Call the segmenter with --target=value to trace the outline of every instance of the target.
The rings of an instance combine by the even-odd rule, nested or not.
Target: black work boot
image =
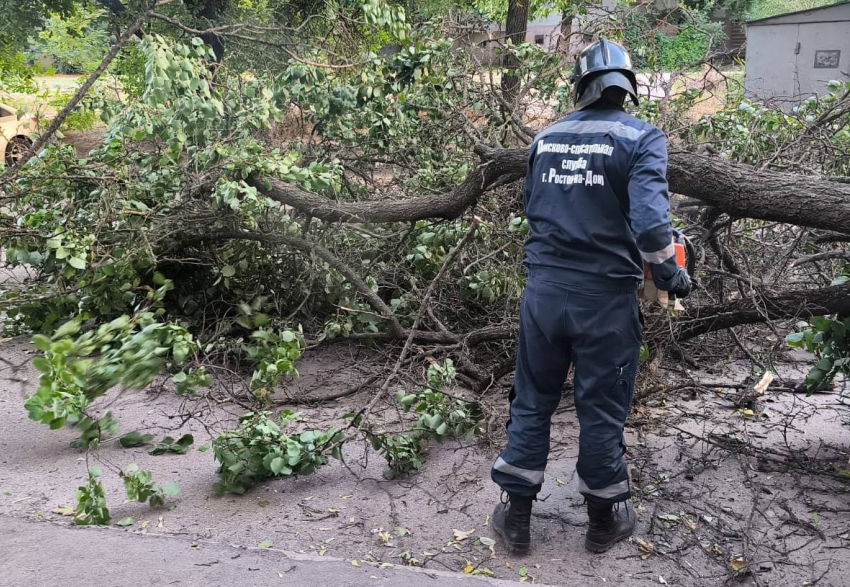
[[[497,504],[491,517],[491,523],[494,530],[501,536],[510,552],[514,554],[526,554],[530,548],[530,521],[533,502],[535,498],[531,496],[520,496],[508,494],[507,500]]]
[[[596,553],[601,553],[607,551],[617,542],[630,536],[634,531],[636,524],[636,513],[627,501],[614,504],[587,497],[587,501],[589,521],[585,544],[587,550]]]

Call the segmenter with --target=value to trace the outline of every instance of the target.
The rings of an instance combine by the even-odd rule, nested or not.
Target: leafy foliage
[[[252,393],[261,401],[268,402],[280,378],[290,374],[298,376],[294,363],[300,358],[303,341],[300,335],[287,330],[277,333],[261,328],[251,332],[251,340],[255,343],[244,347],[247,356],[256,366],[252,376],[250,385]]]
[[[99,478],[101,474],[100,468],[90,466],[86,484],[78,488],[76,495],[76,503],[74,519],[74,523],[78,525],[107,525],[112,521],[106,504],[105,493]]]
[[[116,425],[108,414],[96,421],[85,412],[91,402],[118,385],[131,389],[142,389],[151,383],[154,377],[165,368],[169,358],[177,365],[184,363],[191,353],[197,351],[197,344],[190,333],[183,327],[157,321],[162,309],[152,311],[146,306],[133,316],[122,316],[80,335],[81,323],[77,319],[63,325],[50,338],[37,334],[32,341],[43,354],[32,361],[40,374],[38,391],[26,400],[25,406],[31,419],[46,424],[52,429],[60,428],[67,423],[78,423],[84,433],[81,441],[87,444],[100,439],[103,432],[115,432]],[[149,289],[149,302],[158,303],[170,287],[170,282],[163,282],[159,289]]]
[[[30,94],[35,93],[38,89],[34,79],[36,68],[28,63],[25,55],[11,46],[0,43],[0,93],[11,92],[25,93]]]
[[[376,432],[372,426],[363,423],[360,416],[355,416],[354,423],[364,431],[373,448],[383,455],[388,465],[383,474],[385,478],[390,479],[418,470],[423,464],[428,441],[442,442],[450,438],[464,438],[468,440],[481,432],[477,424],[483,416],[479,404],[447,396],[442,390],[454,381],[456,374],[453,362],[449,359],[441,363],[434,361],[430,364],[427,373],[429,386],[416,393],[409,394],[401,389],[396,396],[396,401],[405,413],[413,412],[419,415],[412,431],[394,434]]]
[[[150,507],[160,507],[164,505],[167,498],[176,498],[180,492],[180,488],[177,483],[170,481],[165,483],[161,486],[154,484],[151,472],[140,470],[136,464],[128,464],[124,471],[119,472],[125,488],[128,500],[143,503],[147,502]]]
[[[850,131],[841,116],[842,106],[850,91],[850,83],[835,80],[828,83],[822,96],[814,96],[806,99],[790,113],[779,108],[756,103],[732,95],[726,109],[702,117],[695,127],[695,140],[716,145],[724,157],[752,165],[757,164],[770,154],[772,163],[777,166],[793,165],[798,167],[804,164],[828,176],[842,176],[850,173],[850,161],[840,155],[850,147]]]
[[[430,387],[424,388],[420,393],[406,394],[401,389],[395,399],[405,412],[413,412],[420,415],[413,429],[423,432],[423,437],[441,442],[449,438],[464,438],[469,441],[474,435],[481,434],[477,424],[482,417],[480,406],[475,403],[447,396],[442,390],[454,381],[456,372],[452,360],[448,359],[442,364],[435,362],[429,365],[427,376]]]
[[[56,64],[60,73],[90,73],[96,68],[109,48],[109,35],[104,17],[106,11],[87,4],[79,4],[71,14],[64,16],[55,13],[48,19],[43,30],[37,33],[37,40],[32,50],[35,55],[49,56]]]
[[[712,21],[709,14],[711,7],[700,9],[692,8],[683,3],[670,11],[654,12],[649,10],[643,11],[626,11],[617,17],[622,23],[624,27],[620,34],[630,50],[635,68],[655,71],[676,72],[689,69],[708,56],[710,50],[716,48],[725,38],[721,23]],[[678,28],[675,34],[665,34],[657,29],[662,25],[669,30],[670,26]]]
[[[340,430],[333,428],[323,431],[308,430],[298,433],[286,434],[282,429],[294,423],[299,415],[284,410],[276,422],[270,418],[270,412],[249,413],[239,419],[239,428],[222,433],[213,444],[214,458],[219,464],[219,481],[213,486],[216,494],[229,493],[243,494],[252,484],[262,480],[281,476],[308,475],[328,462],[329,457],[340,459],[343,436]]]
[[[800,322],[797,326],[800,330],[787,336],[785,340],[787,344],[793,347],[802,348],[812,353],[817,357],[818,361],[809,371],[805,379],[806,388],[810,392],[825,389],[832,384],[836,376],[842,373],[844,377],[850,376],[850,337],[847,332],[850,328],[850,317],[829,317],[817,316],[812,318],[807,322]]]
[[[765,18],[782,14],[826,6],[839,2],[841,0],[751,0],[746,15],[748,20]]]

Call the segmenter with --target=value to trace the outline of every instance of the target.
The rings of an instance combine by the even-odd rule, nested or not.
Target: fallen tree
[[[479,388],[510,371],[519,300],[523,290],[522,245],[527,231],[520,188],[528,161],[528,93],[512,113],[475,63],[443,41],[427,39],[398,53],[365,60],[356,78],[343,68],[293,61],[274,76],[247,79],[222,63],[210,68],[211,55],[201,42],[186,47],[151,34],[140,45],[148,62],[143,94],[125,104],[103,106],[108,124],[102,145],[82,161],[62,147],[51,147],[18,172],[4,199],[15,209],[4,215],[3,243],[11,263],[38,267],[35,277],[0,302],[9,313],[7,329],[50,331],[70,316],[93,327],[146,308],[162,321],[174,321],[203,344],[194,347],[197,367],[225,364],[255,370],[249,390],[260,403],[269,401],[279,377],[294,370],[293,331],[314,347],[334,339],[406,342],[404,365],[437,355],[454,359],[467,382]],[[647,329],[647,345],[655,348],[742,325],[846,312],[847,286],[827,287],[846,255],[835,249],[850,230],[850,185],[819,176],[787,173],[781,156],[773,168],[759,169],[715,155],[678,150],[671,152],[668,173],[671,190],[706,210],[687,229],[700,248],[702,287],[676,320],[646,307],[664,328]],[[557,57],[539,54],[537,107],[536,130],[557,116],[551,107],[560,87],[545,72],[557,71]],[[180,383],[206,380],[191,369],[180,376]],[[798,156],[789,146],[782,156]]]
[[[782,222],[850,234],[850,185],[815,176],[760,170],[715,156],[683,151],[674,151],[670,154],[667,177],[671,191],[698,200],[734,216]],[[442,194],[400,200],[352,202],[336,202],[275,179],[253,178],[251,183],[269,197],[280,203],[294,208],[305,214],[330,222],[401,222],[435,218],[450,219],[460,217],[487,189],[524,178],[527,169],[528,149],[499,149],[476,145],[475,150],[481,161],[463,183]]]

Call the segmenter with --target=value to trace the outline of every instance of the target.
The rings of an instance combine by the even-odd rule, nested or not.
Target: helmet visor
[[[626,91],[631,98],[632,102],[637,106],[639,103],[636,89],[629,78],[623,73],[616,71],[606,71],[581,81],[578,86],[575,107],[576,110],[580,110],[586,107],[600,99],[604,90],[611,87],[619,87]]]

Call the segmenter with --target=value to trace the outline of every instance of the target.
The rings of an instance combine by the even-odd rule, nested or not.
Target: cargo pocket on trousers
[[[627,363],[621,366],[615,367],[616,379],[610,393],[610,399],[611,403],[617,406],[618,410],[617,416],[624,422],[629,412],[633,394],[634,386],[634,365],[631,363]]]
[[[632,363],[628,363],[615,369],[617,378],[611,391],[611,399],[612,403],[616,403],[618,411],[617,416],[624,425],[629,413],[633,394],[635,376],[634,371],[635,367]],[[622,456],[628,451],[625,441],[625,436],[621,435],[619,444]]]

